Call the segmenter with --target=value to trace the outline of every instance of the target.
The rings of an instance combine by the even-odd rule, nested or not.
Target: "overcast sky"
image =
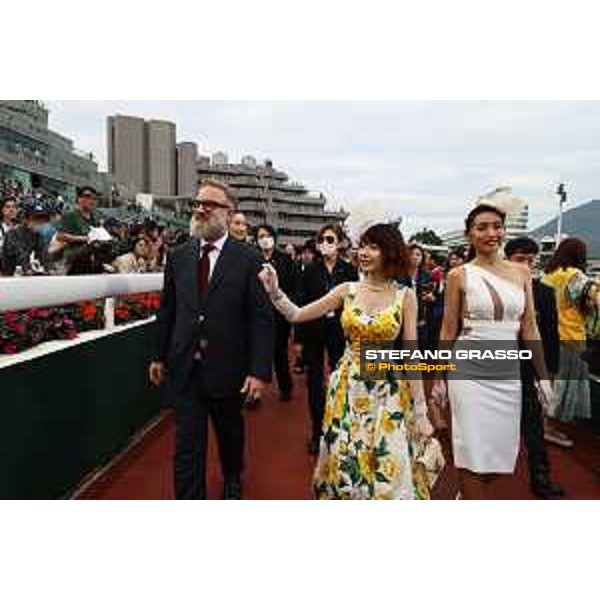
[[[557,200],[554,192],[558,182],[566,181],[572,206],[600,196],[600,102],[408,102],[316,101],[312,102],[192,101],[49,101],[51,128],[73,139],[78,148],[95,153],[103,170],[106,166],[106,117],[116,113],[171,120],[177,124],[177,141],[196,141],[202,153],[227,152],[231,161],[238,162],[244,154],[273,159],[274,165],[311,188],[325,193],[332,207],[343,206],[353,212],[353,221],[403,215],[408,233],[427,225],[441,232],[459,227],[474,198],[500,185],[509,185],[530,204],[531,225],[539,225],[556,214]]]

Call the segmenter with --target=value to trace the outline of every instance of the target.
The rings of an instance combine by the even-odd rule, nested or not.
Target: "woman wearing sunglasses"
[[[303,345],[303,353],[307,378],[308,396],[311,419],[311,435],[308,446],[310,454],[315,456],[318,452],[325,406],[324,372],[325,352],[327,353],[330,370],[334,369],[344,351],[345,344],[344,333],[340,323],[341,309],[329,311],[319,319],[301,326],[300,335]],[[314,260],[308,263],[299,275],[298,298],[301,305],[306,305],[322,297],[344,282],[358,280],[357,270],[341,258],[341,247],[345,237],[340,225],[327,225],[320,230],[317,237],[318,256]]]

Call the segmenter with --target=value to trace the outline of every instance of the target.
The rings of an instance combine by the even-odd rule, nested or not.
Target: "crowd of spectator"
[[[162,224],[153,216],[135,211],[131,220],[120,219],[114,216],[103,216],[97,209],[98,193],[92,186],[78,188],[75,206],[69,206],[62,198],[39,191],[26,190],[19,182],[3,179],[0,183],[0,271],[3,277],[41,275],[68,275],[114,273],[138,273],[160,271],[164,266],[167,248],[183,242],[188,238],[187,232],[172,229]]]

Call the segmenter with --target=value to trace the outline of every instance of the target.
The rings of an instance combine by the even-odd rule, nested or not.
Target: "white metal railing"
[[[111,329],[114,325],[114,296],[159,291],[163,285],[163,273],[153,273],[151,274],[134,274],[75,276],[20,277],[0,278],[0,312],[65,305],[70,303],[102,298],[106,299],[105,307],[106,327]]]

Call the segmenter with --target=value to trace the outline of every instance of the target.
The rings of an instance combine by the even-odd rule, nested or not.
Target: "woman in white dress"
[[[551,388],[539,342],[540,335],[536,324],[530,278],[526,272],[502,258],[500,251],[505,235],[505,209],[491,203],[477,205],[466,218],[466,234],[474,254],[474,260],[449,272],[445,301],[444,317],[440,337],[440,348],[446,349],[455,344],[473,344],[482,349],[495,350],[494,342],[502,341],[502,349],[518,348],[519,337],[533,353],[533,359],[545,397],[551,401]],[[448,390],[452,419],[452,441],[454,462],[459,474],[460,496],[465,499],[484,499],[493,497],[492,483],[501,475],[511,475],[514,471],[520,444],[521,386],[518,360],[494,361],[494,379],[490,379],[490,361],[469,361],[465,371],[462,365],[460,375],[448,378]]]

